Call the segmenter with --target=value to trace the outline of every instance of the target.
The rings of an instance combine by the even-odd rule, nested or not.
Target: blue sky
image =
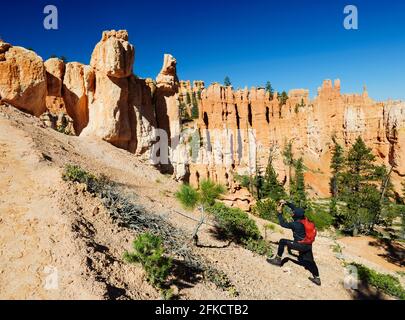
[[[130,36],[130,42],[136,46],[135,73],[142,77],[155,77],[161,68],[164,53],[171,53],[177,58],[179,79],[203,80],[208,84],[212,82],[222,82],[227,74],[235,87],[263,86],[269,80],[276,90],[288,90],[294,88],[309,88],[313,97],[324,78],[341,78],[343,92],[361,92],[365,83],[372,98],[383,100],[388,98],[405,99],[405,1],[399,0],[374,1],[368,0],[298,0],[282,1],[260,0],[137,1],[123,0],[109,1],[47,0],[4,1],[1,6],[2,17],[0,34],[3,39],[13,44],[32,48],[46,60],[52,54],[67,56],[68,60],[88,63],[95,44],[101,39],[101,31],[111,29],[128,29]],[[50,31],[43,28],[43,8],[48,4],[55,4],[59,11],[59,29]],[[344,13],[343,8],[348,4],[357,5],[359,13],[359,29],[349,31],[343,28]]]

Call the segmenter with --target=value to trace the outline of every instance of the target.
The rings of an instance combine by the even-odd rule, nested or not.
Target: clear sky
[[[12,44],[32,48],[45,59],[54,54],[67,57],[69,61],[88,63],[95,44],[101,39],[101,31],[111,29],[128,29],[130,41],[136,48],[134,73],[142,77],[156,77],[161,67],[164,53],[171,53],[177,58],[179,79],[203,80],[208,84],[212,82],[222,82],[227,74],[235,87],[263,86],[267,81],[271,81],[275,89],[280,91],[295,88],[309,88],[313,97],[323,79],[341,78],[343,92],[361,92],[365,83],[372,98],[383,100],[388,98],[405,99],[405,1],[399,0],[376,1],[372,0],[292,0],[288,1],[254,0],[195,0],[179,1],[81,0],[16,0],[1,2],[0,36]],[[48,4],[56,5],[59,12],[59,29],[50,31],[43,28],[44,8]],[[359,13],[359,29],[347,31],[343,26],[344,15],[343,10],[346,4],[356,5]]]

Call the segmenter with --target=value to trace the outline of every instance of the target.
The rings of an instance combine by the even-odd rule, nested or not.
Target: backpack
[[[317,231],[314,223],[310,221],[306,218],[304,218],[304,219],[300,221],[304,226],[306,235],[304,239],[305,240],[299,241],[299,243],[308,245],[312,245],[317,235]]]

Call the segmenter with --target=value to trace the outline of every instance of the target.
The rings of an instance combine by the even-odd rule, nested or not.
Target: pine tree
[[[191,117],[194,119],[198,119],[199,115],[198,103],[196,97],[195,98],[195,93],[193,93],[192,98],[192,102]]]
[[[288,172],[289,176],[288,177],[290,193],[291,195],[291,188],[293,183],[292,178],[292,170],[294,163],[293,153],[292,148],[292,143],[291,141],[285,143],[285,146],[283,151],[284,163],[288,168]]]
[[[179,106],[180,116],[182,120],[186,120],[188,117],[186,106],[183,102],[180,102]]]
[[[344,150],[342,146],[337,142],[335,137],[332,137],[334,145],[332,151],[332,158],[330,166],[332,175],[330,182],[331,193],[333,197],[338,197],[339,195],[341,181],[341,177],[342,171],[344,168],[345,163]]]
[[[277,202],[282,199],[286,198],[286,193],[283,186],[278,179],[278,175],[275,170],[273,164],[273,152],[271,149],[269,158],[268,163],[263,181],[262,194],[263,198],[270,198]]]
[[[376,167],[375,173],[380,185],[380,210],[374,210],[374,216],[370,230],[373,230],[375,225],[380,223],[382,218],[388,221],[395,215],[395,206],[392,206],[392,201],[390,200],[395,198],[395,190],[394,186],[392,182],[391,175],[394,169],[393,165],[389,170],[384,164],[380,166]]]
[[[194,91],[192,94],[192,104],[193,106],[198,105],[196,97]]]
[[[270,95],[270,99],[272,100],[274,96],[274,90],[272,86],[270,81],[269,80],[266,84],[265,88],[266,92],[268,92]]]
[[[295,163],[294,165],[295,173],[294,178],[294,182],[292,186],[291,195],[291,200],[297,205],[303,208],[305,208],[308,206],[308,202],[305,183],[304,172],[304,167],[303,158],[299,158]]]
[[[190,94],[188,91],[186,94],[186,104],[189,105],[191,104],[191,99]]]
[[[199,115],[199,110],[197,105],[193,105],[192,109],[191,110],[191,115],[192,119],[198,119]]]
[[[335,221],[335,226],[339,226],[342,221],[338,218],[339,216],[339,212],[337,204],[337,199],[336,197],[332,197],[329,204],[329,212],[332,217],[334,217]]]
[[[280,107],[286,104],[289,97],[288,96],[287,92],[285,91],[283,91],[278,97]]]
[[[376,178],[379,180],[380,184],[381,201],[382,203],[386,203],[390,201],[390,199],[396,198],[395,197],[395,190],[394,186],[392,182],[391,175],[394,169],[394,166],[389,169],[384,165],[380,165],[382,166],[377,166],[375,170]]]
[[[346,169],[342,176],[342,198],[347,204],[344,222],[345,226],[355,234],[370,230],[376,213],[381,212],[380,195],[380,191],[376,185],[377,179],[375,160],[375,156],[372,154],[371,149],[366,146],[363,140],[359,137],[348,153],[346,164]]]
[[[258,172],[256,172],[256,174],[253,180],[253,183],[255,187],[256,197],[257,200],[260,200],[265,197],[263,190],[265,182],[263,175]]]
[[[332,196],[331,200],[329,204],[329,210],[332,217],[334,217],[334,225],[337,227],[343,223],[344,219],[339,210],[338,205],[338,201],[340,193],[342,180],[342,173],[344,169],[345,163],[344,148],[336,141],[336,137],[332,138],[334,145],[332,151],[332,158],[330,166],[332,175],[330,181],[330,191]]]
[[[227,75],[224,80],[224,86],[228,87],[232,85],[232,84],[230,79]]]
[[[200,219],[195,228],[192,237],[194,241],[195,245],[198,245],[198,233],[201,227],[205,222],[207,218],[207,209],[211,206],[213,206],[220,195],[224,194],[226,190],[224,186],[215,183],[210,180],[202,180],[198,190],[186,184],[182,185],[179,191],[175,195],[177,199],[183,206],[186,209],[194,210],[198,208],[201,214]]]
[[[359,191],[362,184],[372,180],[375,175],[376,166],[374,165],[375,157],[372,153],[371,149],[367,147],[361,137],[358,137],[355,143],[349,152],[347,158],[347,170],[345,182],[346,186],[350,191],[355,193]]]

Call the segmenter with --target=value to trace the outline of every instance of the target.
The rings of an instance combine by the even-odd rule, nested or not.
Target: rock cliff
[[[69,127],[69,132],[84,138],[101,139],[149,160],[166,172],[172,173],[175,179],[187,181],[196,186],[202,178],[209,178],[227,185],[242,203],[240,187],[234,181],[234,173],[245,174],[265,169],[271,148],[275,154],[275,166],[280,178],[288,184],[288,174],[282,158],[282,151],[287,143],[292,142],[294,155],[303,157],[307,168],[306,180],[314,195],[328,195],[329,169],[332,135],[344,146],[349,146],[360,135],[372,149],[380,162],[394,167],[395,176],[394,183],[399,184],[399,177],[405,176],[405,103],[397,101],[377,102],[370,98],[365,87],[362,94],[342,94],[340,81],[325,80],[314,99],[310,98],[309,90],[295,89],[289,91],[286,101],[284,95],[271,94],[263,88],[242,89],[238,90],[215,83],[206,88],[203,81],[179,81],[177,74],[177,61],[171,54],[164,54],[162,68],[155,80],[137,78],[133,73],[135,57],[135,47],[130,43],[127,31],[104,31],[100,42],[95,45],[89,66],[75,62],[64,63],[61,59],[53,58],[45,62],[32,51],[0,41],[0,100],[19,109],[41,118],[53,128]]]
[[[325,80],[315,99],[310,100],[308,90],[300,89],[290,91],[286,104],[280,103],[277,93],[271,98],[269,93],[261,88],[256,88],[233,91],[231,87],[224,87],[215,83],[203,91],[199,122],[198,126],[204,143],[199,153],[200,161],[190,167],[190,181],[196,185],[201,178],[210,178],[232,186],[234,173],[253,173],[258,169],[263,171],[267,163],[270,147],[276,151],[275,166],[280,175],[280,179],[286,181],[288,177],[281,153],[287,142],[292,142],[295,157],[303,156],[307,167],[307,181],[314,194],[323,196],[328,194],[329,170],[332,137],[335,136],[340,143],[348,147],[358,136],[362,136],[366,143],[372,148],[380,163],[395,166],[395,172],[401,176],[405,175],[403,149],[405,127],[404,122],[405,103],[391,101],[380,103],[374,101],[369,97],[366,88],[362,94],[341,94],[340,81]]]

